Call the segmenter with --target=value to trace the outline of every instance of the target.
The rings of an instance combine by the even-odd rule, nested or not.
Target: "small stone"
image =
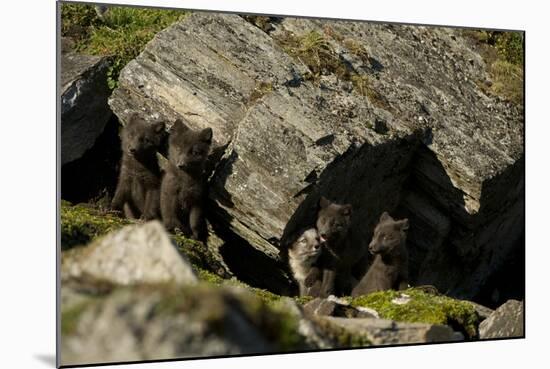
[[[496,338],[523,337],[524,333],[524,328],[523,324],[524,320],[524,306],[522,301],[512,300],[508,300],[508,301],[495,310],[492,314],[479,325],[479,335],[481,339]]]

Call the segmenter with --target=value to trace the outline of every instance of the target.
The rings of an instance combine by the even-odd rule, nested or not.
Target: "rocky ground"
[[[523,335],[523,302],[512,300],[494,311],[477,303],[496,308],[511,298],[523,300],[524,164],[523,106],[490,92],[491,76],[484,57],[462,30],[350,22],[193,13],[157,34],[139,55],[122,69],[116,90],[111,92],[105,82],[110,58],[82,56],[65,47],[62,57],[62,198],[74,203],[87,202],[94,205],[61,204],[62,282],[62,364],[309,350],[323,348],[469,340]],[[119,157],[117,127],[136,111],[148,122],[161,118],[171,122],[180,117],[190,128],[213,128],[215,145],[211,159],[208,246],[166,233],[160,223],[131,223],[105,210],[113,189]],[[298,228],[313,223],[319,195],[352,204],[355,243],[370,239],[374,225],[383,210],[410,220],[408,247],[411,258],[411,286],[432,285],[436,287],[383,292],[364,297],[317,300],[292,297],[295,291],[285,260],[287,246]]]
[[[90,363],[282,352],[380,345],[462,341],[498,337],[521,337],[523,333],[523,303],[512,300],[495,311],[468,301],[449,298],[429,288],[418,287],[402,291],[387,291],[356,298],[335,298],[287,297],[249,286],[231,275],[219,254],[200,243],[167,233],[159,222],[130,222],[89,207],[63,202],[61,208],[62,225],[61,304],[61,361],[63,366]]]

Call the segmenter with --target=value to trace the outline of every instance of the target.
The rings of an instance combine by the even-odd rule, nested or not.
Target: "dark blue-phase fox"
[[[406,232],[409,226],[408,219],[395,220],[385,211],[381,216],[379,222],[375,228],[372,240],[369,245],[369,251],[376,256],[372,264],[365,275],[358,284],[352,291],[352,296],[364,295],[372,292],[381,291],[392,289],[397,290],[407,288],[408,284],[408,253],[406,247]]]
[[[366,247],[361,243],[354,244],[352,241],[351,226],[352,204],[340,204],[332,202],[324,197],[321,197],[319,201],[319,210],[317,215],[316,226],[320,239],[323,244],[323,252],[317,264],[322,272],[322,286],[319,293],[321,298],[333,294],[338,296],[349,295],[357,280],[353,277],[352,272],[357,264],[363,261],[366,251]]]
[[[135,114],[133,114],[121,131],[122,151],[121,167],[117,187],[111,205],[114,210],[124,211],[126,218],[141,218],[147,220],[160,218],[160,194],[161,174],[158,164],[156,153],[162,145],[167,135],[164,123],[160,121],[153,123],[148,123]]]
[[[168,230],[180,229],[186,236],[205,242],[207,238],[207,231],[204,213],[204,206],[206,191],[206,181],[204,177],[204,166],[210,152],[213,133],[211,128],[195,131],[188,128],[178,119],[172,127],[169,138],[168,159],[161,187],[161,210],[163,222]]]

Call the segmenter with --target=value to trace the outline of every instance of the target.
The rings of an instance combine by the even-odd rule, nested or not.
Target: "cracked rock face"
[[[123,68],[117,88],[108,103],[123,123],[132,112],[139,112],[149,122],[161,118],[172,121],[179,117],[192,129],[211,127],[221,159],[210,177],[211,219],[220,227],[272,261],[284,259],[284,250],[299,228],[313,224],[319,195],[353,206],[354,242],[369,242],[375,224],[383,210],[410,218],[409,246],[412,283],[431,284],[458,297],[472,298],[517,246],[522,248],[524,183],[523,176],[523,109],[481,91],[477,82],[489,79],[484,61],[457,29],[289,18],[269,20],[269,27],[258,27],[236,15],[194,13],[158,34],[138,57]],[[319,71],[300,54],[307,46],[289,47],[289,40],[304,40],[319,35],[334,69]],[[259,280],[275,273],[260,266],[240,277]],[[275,290],[284,292],[286,281],[281,277]]]
[[[93,146],[96,140],[103,131],[112,113],[107,103],[107,99],[110,93],[107,83],[107,70],[110,64],[109,58],[103,57],[79,54],[73,52],[61,53],[61,79],[60,83],[61,103],[61,164],[63,165],[79,158],[89,149]]]

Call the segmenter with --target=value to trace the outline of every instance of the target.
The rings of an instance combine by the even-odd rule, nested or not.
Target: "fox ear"
[[[345,204],[347,205],[343,205],[342,214],[347,216],[351,215],[352,211],[352,205],[350,204]]]
[[[393,219],[387,212],[383,212],[380,217],[379,221],[381,222],[389,220],[393,220]]]
[[[152,123],[152,127],[154,131],[154,132],[159,133],[163,130],[165,126],[164,127],[164,122],[160,121],[159,121]]]
[[[322,210],[330,205],[330,201],[326,198],[323,196],[321,196],[319,201],[319,205]]]
[[[211,143],[213,135],[213,132],[211,128],[205,128],[207,129],[203,129],[200,134],[200,137],[202,141],[207,143]]]
[[[182,120],[178,118],[173,124],[171,128],[171,131],[181,133],[186,132],[189,128],[185,125],[183,124]]]

